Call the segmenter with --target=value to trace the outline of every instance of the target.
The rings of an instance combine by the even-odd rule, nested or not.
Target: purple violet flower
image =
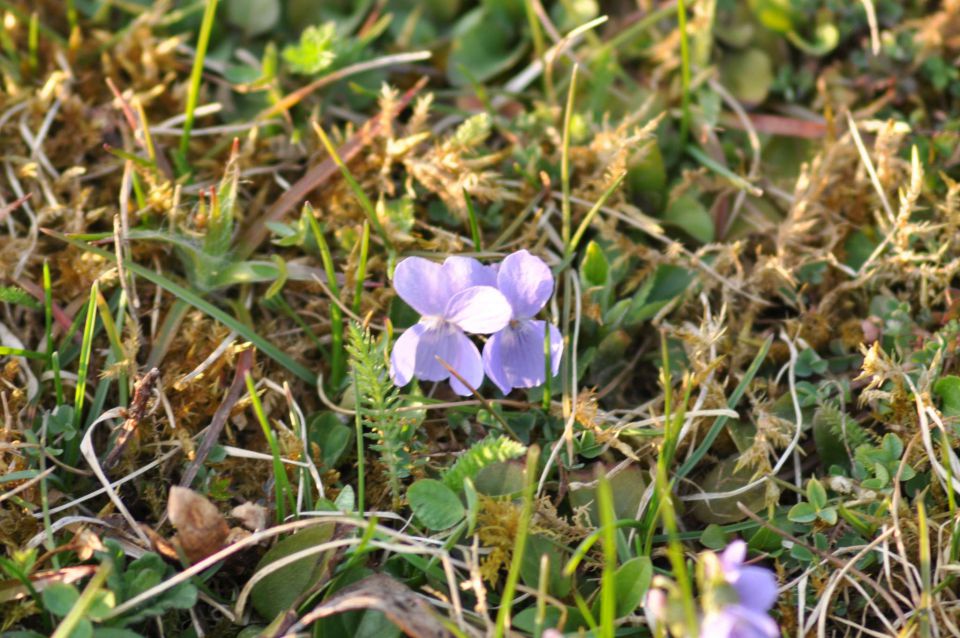
[[[746,557],[747,546],[744,541],[738,540],[731,543],[718,558],[724,579],[737,593],[739,603],[728,605],[718,611],[711,612],[703,619],[700,638],[778,638],[780,634],[777,623],[767,614],[776,601],[778,585],[775,575],[768,569],[743,564]]]
[[[523,249],[506,257],[496,272],[496,285],[509,303],[512,310],[508,325],[491,336],[483,348],[483,362],[486,373],[505,395],[515,388],[530,388],[543,384],[546,378],[544,344],[546,331],[549,326],[552,375],[556,375],[559,368],[563,345],[559,330],[553,325],[541,320],[532,319],[548,301],[553,291],[554,279],[549,267],[539,258]]]
[[[395,342],[391,356],[390,374],[395,384],[401,386],[408,384],[414,376],[426,381],[442,381],[448,379],[453,390],[463,396],[471,394],[470,390],[447,370],[436,358],[442,359],[475,388],[480,386],[484,376],[482,359],[479,350],[463,332],[487,334],[503,329],[511,320],[511,307],[504,295],[496,287],[496,273],[473,258],[450,256],[441,265],[419,257],[409,257],[398,263],[394,273],[394,286],[399,296],[422,316],[419,322],[405,331]]]

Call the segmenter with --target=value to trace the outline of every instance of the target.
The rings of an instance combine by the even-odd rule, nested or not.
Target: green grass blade
[[[616,518],[614,507],[612,489],[606,476],[601,470],[599,478],[597,494],[602,534],[603,565],[601,574],[599,638],[613,638],[615,634],[616,606],[616,584],[617,554],[616,539],[617,531],[615,526]]]
[[[90,372],[89,367],[92,351],[92,344],[97,315],[96,303],[99,292],[98,282],[93,282],[87,306],[78,367],[78,374],[74,400],[74,428],[77,434],[72,440],[67,451],[67,464],[75,464],[79,450],[81,435],[82,416],[85,399],[87,384]]]
[[[566,245],[566,251],[565,256],[569,257],[573,255],[583,236],[595,217],[611,195],[615,192],[625,178],[626,173],[622,173],[607,189],[588,212],[579,225],[573,237]]]
[[[276,508],[276,521],[279,525],[285,520],[287,507],[291,513],[296,512],[292,493],[286,472],[282,462],[280,449],[275,435],[271,428],[264,412],[262,404],[256,390],[252,377],[248,371],[245,377],[245,381],[254,411],[262,429],[271,451],[273,467]]]
[[[180,141],[179,150],[181,166],[181,170],[188,168],[187,157],[189,146],[189,139],[192,131],[199,94],[200,85],[202,77],[203,65],[214,22],[218,0],[207,0],[198,38],[196,52],[191,73],[183,129]]]
[[[352,303],[352,310],[354,314],[359,316],[361,309],[361,305],[363,288],[366,278],[369,250],[370,226],[368,222],[364,222],[361,240],[359,260],[357,268],[354,295]]]
[[[373,228],[381,238],[390,253],[396,250],[379,220],[374,205],[353,176],[322,128],[319,124],[314,123],[314,127],[328,153],[338,167],[367,216],[370,223]]]
[[[716,419],[698,447],[680,467],[676,472],[673,478],[673,482],[678,482],[688,475],[710,449],[713,443],[728,420],[728,416],[721,416]],[[772,334],[765,340],[750,366],[728,400],[727,407],[734,410],[740,400],[762,364],[773,342]]]
[[[475,252],[482,252],[482,243],[475,208],[471,198],[470,197],[465,188],[463,189],[463,195],[467,206],[469,227]]]
[[[330,305],[331,325],[331,368],[329,386],[332,390],[337,391],[341,388],[345,372],[345,352],[343,340],[343,311],[336,302],[331,301]],[[323,265],[327,278],[327,284],[333,296],[339,300],[340,294],[331,252],[325,237],[316,220],[311,206],[308,202],[304,207],[304,215],[307,219],[314,237],[319,249]]]

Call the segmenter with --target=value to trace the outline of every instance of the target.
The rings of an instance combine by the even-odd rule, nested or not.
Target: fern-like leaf
[[[877,439],[876,435],[860,426],[851,416],[841,411],[837,405],[832,402],[825,402],[819,407],[814,416],[814,423],[823,423],[836,438],[847,443],[850,449],[857,449],[860,445],[876,443]]]
[[[410,449],[416,423],[416,419],[404,417],[395,411],[402,404],[399,391],[389,377],[384,343],[373,338],[368,330],[362,328],[355,323],[350,323],[348,332],[347,349],[350,359],[353,380],[356,386],[358,408],[361,412],[361,419],[368,431],[366,436],[375,441],[371,448],[379,453],[381,462],[385,466],[394,503],[398,506],[401,500],[402,480],[408,477],[414,464]]]
[[[461,490],[466,478],[474,479],[483,468],[494,463],[506,461],[522,456],[526,451],[526,447],[520,443],[502,435],[492,435],[476,443],[463,453],[443,477],[443,482],[457,493]]]

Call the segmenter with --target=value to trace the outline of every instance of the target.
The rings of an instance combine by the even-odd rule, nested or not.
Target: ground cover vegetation
[[[623,637],[960,636],[958,494],[960,490],[960,144],[960,2],[907,0],[0,0],[0,633],[8,637],[261,636],[619,636]]]

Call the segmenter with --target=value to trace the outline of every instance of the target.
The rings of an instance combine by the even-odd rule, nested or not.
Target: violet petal
[[[395,384],[402,387],[409,383],[415,374],[417,353],[420,337],[426,328],[422,324],[418,323],[403,332],[394,344],[391,355],[390,376]]]
[[[409,257],[400,261],[395,268],[393,284],[398,295],[409,305],[422,315],[431,316],[440,316],[450,296],[449,287],[446,276],[441,265],[419,257]]]
[[[544,348],[544,332],[549,324],[551,344],[551,365],[554,375],[559,368],[560,360],[562,354],[562,339],[558,329],[551,324],[538,320],[525,320],[510,326],[490,337],[484,348],[484,367],[487,374],[505,395],[513,388],[530,388],[543,384],[546,379]]]
[[[497,276],[497,284],[512,306],[515,318],[533,318],[547,302],[552,294],[554,282],[553,273],[544,261],[525,250],[520,250],[506,257],[501,264]]]
[[[455,294],[449,299],[443,314],[446,320],[453,324],[470,333],[487,334],[495,332],[504,328],[510,320],[511,314],[511,308],[503,294],[492,286],[473,286]]]

